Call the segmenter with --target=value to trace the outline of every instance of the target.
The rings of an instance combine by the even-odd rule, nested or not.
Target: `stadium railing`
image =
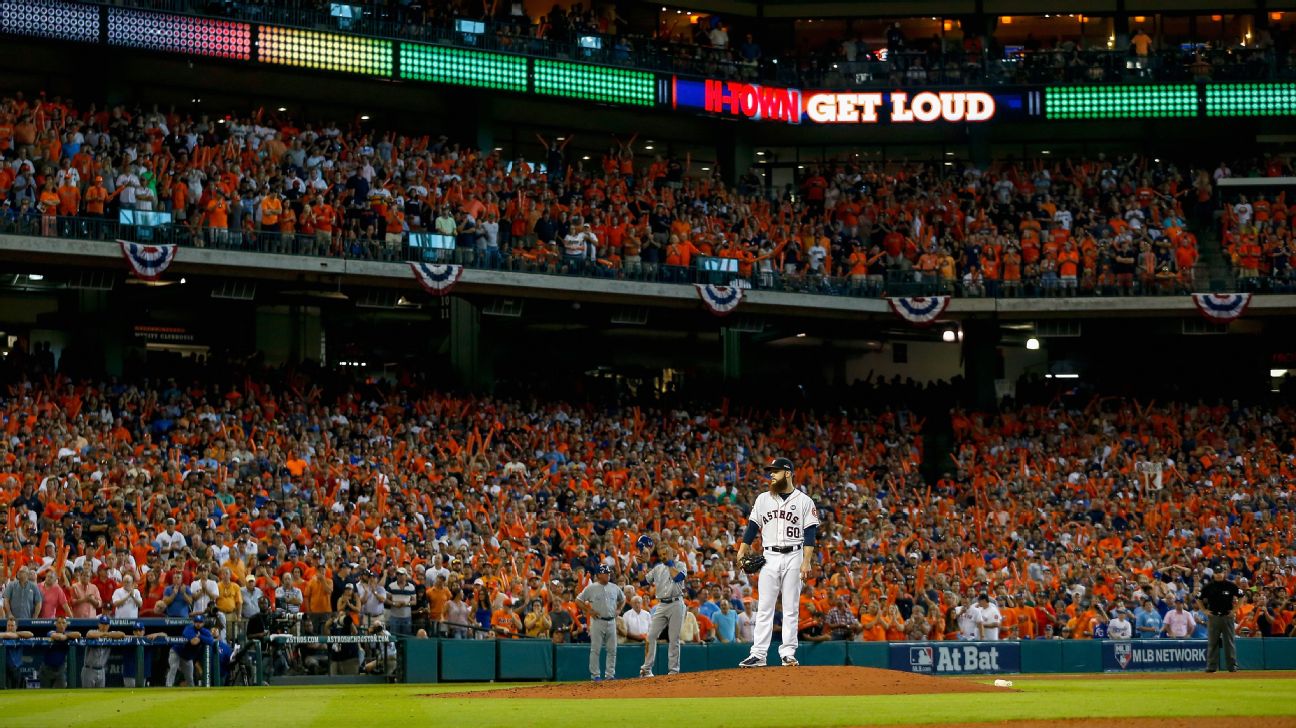
[[[1196,270],[1191,278],[1173,274],[1147,280],[1134,279],[1128,288],[1100,282],[1066,287],[1055,277],[1025,280],[1018,283],[947,281],[912,270],[891,270],[882,279],[757,270],[745,277],[736,272],[735,265],[712,265],[709,261],[737,261],[734,259],[697,257],[688,267],[642,264],[637,269],[611,266],[607,261],[565,261],[562,255],[541,255],[522,246],[500,248],[498,254],[484,249],[423,244],[427,241],[405,234],[399,247],[387,245],[383,240],[364,239],[352,241],[333,239],[324,255],[312,235],[272,232],[247,232],[197,228],[182,224],[134,225],[88,216],[48,218],[33,217],[0,220],[0,234],[43,237],[51,240],[50,253],[57,253],[56,242],[59,238],[109,242],[118,240],[149,245],[171,245],[237,252],[404,263],[457,264],[466,268],[549,275],[687,285],[706,284],[815,295],[869,298],[946,295],[968,298],[1040,298],[1180,295],[1195,292],[1296,293],[1296,279],[1285,277],[1242,278],[1234,271],[1208,273]]]
[[[834,641],[802,643],[797,653],[800,663],[813,666],[857,666],[936,675],[985,675],[1173,671],[1201,671],[1206,665],[1206,639],[1139,639],[1131,640],[1039,639],[986,642],[874,642]],[[387,641],[399,650],[386,679],[399,682],[578,681],[588,679],[589,644],[556,644],[546,639],[498,639],[476,640],[394,638]],[[1239,638],[1236,642],[1238,665],[1243,671],[1296,669],[1296,638]],[[35,687],[35,673],[49,639],[0,640],[0,656],[6,659],[8,687]],[[685,643],[681,652],[681,672],[729,669],[749,654],[749,643]],[[123,652],[133,646],[139,675],[156,675],[165,668],[165,660],[146,663],[139,653],[162,652],[175,640],[147,642],[128,640],[74,640],[69,648],[68,685],[76,688],[79,652],[89,647],[112,646]],[[639,643],[618,645],[617,677],[636,678],[644,648]],[[347,641],[374,644],[381,641],[364,637],[284,637],[275,638],[281,645],[326,647]],[[219,659],[210,654],[199,661],[202,687],[225,685]],[[119,684],[120,655],[108,665],[108,685]],[[25,652],[16,667],[7,660],[12,649]],[[666,660],[667,645],[658,643],[658,661]]]
[[[195,687],[264,685],[269,677],[328,674],[328,651],[341,644],[378,645],[360,659],[361,674],[381,677],[392,682],[404,682],[404,637],[389,634],[325,635],[300,634],[300,629],[291,628],[256,639],[238,637],[225,642],[230,654],[222,661],[218,645],[205,646],[195,671]],[[68,688],[81,688],[81,669],[88,649],[99,647],[113,648],[106,668],[109,686],[120,685],[126,663],[135,665],[134,676],[142,676],[136,687],[160,687],[165,685],[166,653],[173,645],[185,644],[180,634],[191,620],[170,618],[112,619],[109,629],[129,633],[120,639],[69,639],[65,643],[69,653],[63,668]],[[31,631],[33,638],[0,639],[0,665],[5,666],[0,688],[40,686],[40,669],[47,651],[56,644],[45,635],[55,627],[52,619],[18,620],[18,631]],[[71,619],[67,630],[82,633],[100,625],[96,619]],[[135,621],[143,625],[146,637],[129,636]],[[364,670],[367,663],[374,667]]]
[[[1205,80],[1270,80],[1296,77],[1296,68],[1271,49],[1207,47],[1203,44],[1186,44],[1140,57],[1129,51],[1102,48],[1028,51],[942,49],[934,51],[902,51],[888,58],[882,49],[850,63],[825,54],[800,57],[770,53],[757,60],[746,60],[734,45],[725,50],[633,36],[603,34],[572,28],[566,38],[537,38],[524,18],[491,19],[439,16],[431,23],[401,6],[386,7],[371,3],[330,3],[326,11],[296,3],[264,4],[214,0],[90,0],[84,4],[137,8],[150,11],[228,19],[392,39],[610,65],[650,71],[828,89],[904,85],[962,85],[1104,83]]]

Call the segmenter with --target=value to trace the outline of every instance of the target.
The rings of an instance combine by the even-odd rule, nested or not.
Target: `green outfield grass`
[[[788,728],[792,726],[881,725],[1025,719],[1254,716],[1256,726],[1265,725],[1265,717],[1296,716],[1296,678],[1186,679],[1033,679],[1029,676],[1012,676],[1017,692],[903,696],[717,699],[601,700],[481,700],[420,697],[428,694],[509,687],[502,685],[346,686],[330,687],[44,691],[7,691],[0,694],[0,726],[189,726],[245,728],[304,726],[499,726],[649,725],[676,728],[695,725]]]

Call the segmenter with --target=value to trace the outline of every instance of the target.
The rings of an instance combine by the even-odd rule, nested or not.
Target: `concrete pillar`
[[[491,94],[485,93],[479,93],[471,115],[474,120],[473,126],[475,131],[476,145],[483,155],[489,155],[496,145],[494,137],[494,126],[492,122],[494,118],[493,99]]]
[[[489,390],[492,378],[486,358],[482,356],[481,341],[481,315],[477,306],[469,300],[457,296],[450,299],[450,352],[451,366],[459,383],[472,390]]]
[[[741,362],[742,348],[741,332],[731,328],[721,328],[721,337],[723,363],[722,367],[723,375],[726,382],[736,382],[741,378],[742,372]]]
[[[75,353],[72,365],[90,372],[99,371],[115,376],[121,376],[124,372],[130,333],[128,318],[110,312],[110,291],[77,290],[73,299],[64,299],[76,322],[66,343]],[[53,337],[44,337],[39,340],[49,342],[53,351],[57,342]],[[61,351],[55,355],[56,361],[62,360]],[[33,344],[38,338],[33,335]]]
[[[255,339],[257,349],[263,353],[268,364],[298,363],[305,360],[321,361],[322,357],[321,347],[323,326],[320,307],[292,304],[258,307],[255,316]]]
[[[963,321],[962,328],[964,333],[963,348],[965,387],[964,396],[972,407],[984,409],[992,408],[996,402],[995,382],[998,366],[998,345],[1000,336],[997,322],[993,320],[987,321]]]
[[[729,128],[724,136],[717,140],[717,163],[722,176],[726,184],[732,187],[737,184],[737,179],[751,167],[755,159],[753,146],[747,138],[736,129]],[[724,126],[733,127],[738,126],[733,124]]]
[[[970,124],[968,128],[968,143],[970,160],[972,164],[984,169],[988,167],[992,160],[991,143],[991,130],[984,125]]]

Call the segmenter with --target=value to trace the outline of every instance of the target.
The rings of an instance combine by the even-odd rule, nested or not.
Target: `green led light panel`
[[[1211,84],[1206,86],[1206,115],[1212,117],[1263,116],[1285,116],[1296,115],[1296,83],[1237,83],[1235,84]]]
[[[527,92],[527,63],[524,57],[492,53],[474,50],[407,43],[400,43],[400,77],[404,79],[471,86],[519,92]]]
[[[1080,86],[1046,87],[1045,92],[1046,118],[1056,120],[1152,118],[1157,117],[1196,117],[1198,112],[1196,88],[1188,84],[1130,86]]]
[[[653,106],[655,102],[655,80],[652,73],[627,69],[612,68],[554,60],[536,59],[534,70],[534,89],[537,94],[575,98],[594,101],[641,106]]]
[[[306,30],[260,25],[258,56],[261,63],[280,64],[339,72],[383,76],[390,76],[392,71],[393,49],[390,41]]]

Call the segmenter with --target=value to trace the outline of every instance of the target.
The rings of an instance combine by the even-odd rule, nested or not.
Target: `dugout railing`
[[[90,650],[109,649],[104,671],[105,687],[123,687],[125,677],[136,678],[135,687],[165,687],[171,649],[186,642],[181,634],[189,619],[154,619],[112,620],[107,629],[129,635],[121,638],[72,638],[56,642],[47,636],[54,628],[54,620],[18,620],[18,632],[33,634],[28,638],[0,639],[0,665],[4,666],[0,689],[51,687],[52,678],[61,677],[67,688],[82,688],[82,669]],[[201,646],[195,659],[193,687],[217,687],[229,685],[263,685],[277,677],[328,675],[329,652],[345,644],[357,644],[359,673],[393,682],[405,682],[404,639],[389,634],[323,635],[280,633],[257,639],[236,639],[230,642]],[[97,620],[69,619],[67,631],[83,634],[99,627]],[[64,653],[55,673],[46,668],[51,650]],[[145,637],[131,636],[133,624],[138,621],[144,626]],[[312,653],[322,659],[311,661],[306,653]]]

